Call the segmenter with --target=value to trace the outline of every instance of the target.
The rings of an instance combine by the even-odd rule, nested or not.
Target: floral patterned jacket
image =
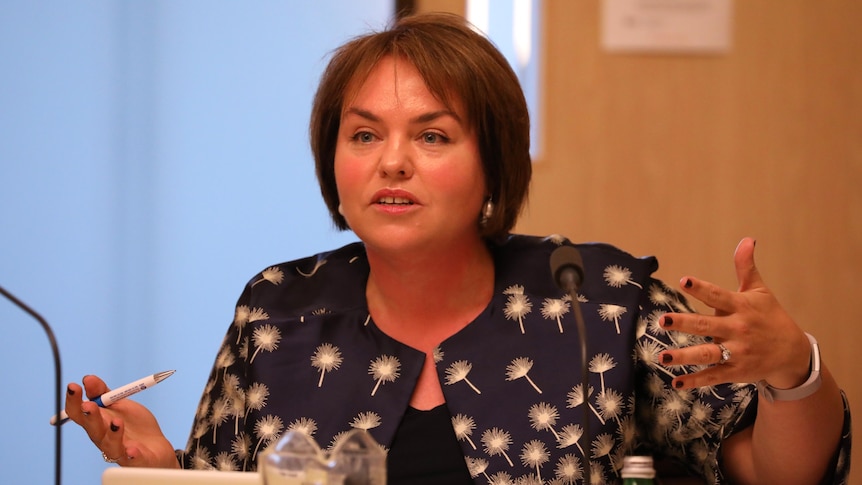
[[[495,294],[483,313],[466,327],[442,343],[434,354],[437,371],[468,468],[478,484],[579,483],[589,459],[593,484],[614,483],[626,454],[650,454],[713,483],[723,483],[717,460],[721,440],[750,424],[756,410],[757,393],[754,384],[732,384],[682,391],[670,388],[672,376],[697,370],[692,367],[665,368],[656,363],[659,351],[702,342],[704,338],[661,329],[656,320],[662,313],[690,311],[682,296],[650,276],[659,267],[655,258],[635,258],[609,245],[579,244],[587,278],[577,294],[588,336],[589,388],[581,386],[580,348],[571,300],[554,284],[548,260],[553,250],[569,241],[557,236],[546,238],[514,235],[492,248],[495,259]],[[365,284],[369,270],[363,244],[355,243],[336,250],[268,268],[247,283],[205,389],[186,450],[176,452],[184,467],[255,471],[257,455],[287,430],[303,430],[326,449],[352,428],[366,429],[384,447],[389,446],[408,404],[426,355],[392,339],[377,329],[365,302]],[[845,439],[836,455],[834,483],[844,483],[849,468],[850,416],[845,402]],[[583,417],[589,416],[590,437],[583,436]]]

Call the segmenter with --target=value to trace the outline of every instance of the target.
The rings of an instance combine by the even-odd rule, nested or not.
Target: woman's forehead
[[[454,89],[435,89],[433,85],[429,84],[429,79],[411,60],[404,57],[395,57],[391,54],[383,57],[367,67],[358,69],[348,83],[345,90],[341,110],[342,114],[354,104],[359,94],[371,78],[379,74],[381,69],[392,69],[392,78],[397,83],[398,77],[407,73],[414,73],[421,77],[426,90],[449,110],[457,114],[462,120],[469,119],[469,114],[464,111],[464,104]]]

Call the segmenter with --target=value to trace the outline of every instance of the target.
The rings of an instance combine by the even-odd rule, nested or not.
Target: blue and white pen
[[[148,376],[105,393],[92,400],[100,407],[107,407],[118,401],[129,397],[153,386],[164,380],[173,374],[175,370],[171,370],[161,372]],[[70,419],[64,409],[59,417],[53,416],[50,420],[50,424],[55,425],[61,425]]]

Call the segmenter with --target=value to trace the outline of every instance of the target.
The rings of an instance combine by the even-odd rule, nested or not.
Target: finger
[[[677,377],[673,379],[672,384],[673,388],[678,389],[685,389],[698,388],[710,386],[715,386],[724,383],[734,381],[727,376],[727,371],[725,366],[713,366],[697,372]]]
[[[687,294],[697,299],[716,311],[719,314],[728,314],[734,312],[735,306],[734,293],[712,283],[689,276],[681,278],[679,284],[683,291]]]
[[[753,238],[747,237],[740,241],[734,253],[734,263],[740,292],[765,286],[754,259],[754,251],[756,242]]]
[[[92,400],[109,391],[110,390],[103,380],[94,375],[87,375],[82,380],[86,393],[88,399]]]
[[[126,448],[126,457],[129,463],[127,466],[134,466],[141,461],[140,457],[144,455],[140,448],[136,446],[130,446]],[[143,464],[138,466],[144,466]]]
[[[108,422],[111,417],[107,414],[102,412],[102,408],[92,401],[85,401],[81,403],[80,408],[82,415],[80,421],[75,421],[83,427],[92,441],[97,445],[103,440],[108,428]]]
[[[666,366],[672,366],[689,365],[693,366],[704,365],[713,365],[723,363],[723,350],[718,344],[710,343],[681,348],[663,352],[659,355],[659,359],[662,364]],[[728,348],[728,358],[733,352]]]
[[[109,423],[104,437],[100,443],[98,443],[99,448],[103,451],[106,457],[122,465],[128,462],[128,455],[125,449],[124,440],[124,424],[122,420],[118,418],[112,418]]]
[[[67,415],[75,422],[80,422],[83,418],[83,413],[81,409],[83,390],[77,383],[70,383],[67,387],[65,402],[65,410]]]
[[[722,340],[730,338],[737,327],[735,323],[722,316],[713,316],[696,313],[674,313],[672,314],[664,314],[659,319],[659,324],[664,330],[678,332],[705,337],[716,338]]]

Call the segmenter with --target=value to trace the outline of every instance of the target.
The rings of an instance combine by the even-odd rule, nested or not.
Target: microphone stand
[[[43,317],[27,305],[6,290],[0,285],[0,293],[21,309],[32,316],[40,323],[47,335],[52,349],[55,369],[55,415],[59,416],[62,410],[61,401],[61,391],[62,386],[61,367],[61,363],[58,345],[51,327]],[[61,449],[62,437],[61,432],[62,428],[59,424],[55,426],[55,484],[60,485],[61,481]]]
[[[587,439],[586,445],[589,446],[590,433],[589,394],[589,377],[587,361],[588,354],[585,325],[577,295],[577,290],[575,289],[569,292],[570,297],[571,295],[573,312],[576,322],[576,327],[580,342],[581,370],[581,384],[583,388],[584,403],[582,404],[583,408],[583,434]],[[591,485],[591,469],[590,456],[585,457],[584,470],[585,475],[584,484]]]
[[[581,369],[580,377],[584,401],[582,405],[583,435],[586,439],[587,447],[591,438],[590,431],[589,394],[589,382],[587,337],[585,325],[578,298],[577,292],[584,279],[583,262],[579,252],[576,248],[569,246],[562,246],[553,251],[550,259],[551,271],[555,281],[560,289],[564,290],[570,297],[580,345]],[[584,455],[584,484],[590,485],[592,480],[590,457]]]

